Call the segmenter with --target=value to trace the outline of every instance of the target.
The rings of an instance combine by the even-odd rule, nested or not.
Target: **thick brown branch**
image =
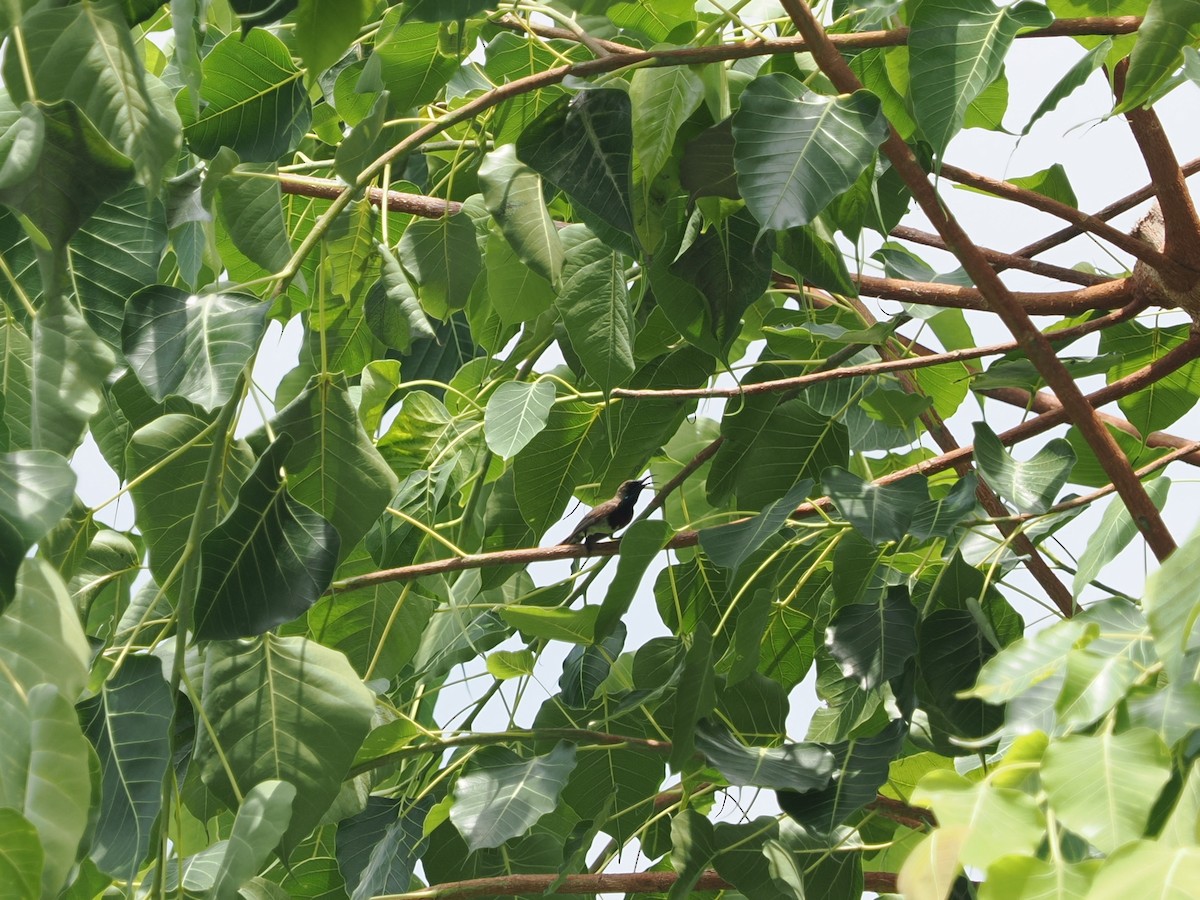
[[[1059,281],[1087,286],[1098,285],[1112,280],[1110,276],[1068,268],[986,248],[980,246],[980,250],[991,265],[998,271],[1009,269],[1016,269]],[[943,250],[948,249],[944,241],[937,235],[906,226],[898,226],[889,233],[895,238]]]
[[[982,293],[1058,397],[1112,481],[1138,527],[1157,558],[1162,561],[1174,551],[1176,544],[1160,515],[1113,438],[1084,397],[1078,385],[1057,357],[1051,344],[1016,301],[952,215],[944,207],[912,151],[892,127],[882,148],[937,232],[947,243]],[[801,0],[783,0],[783,6],[806,41],[818,66],[839,90],[849,93],[862,88],[860,81],[830,41],[809,7]]]
[[[491,877],[444,883],[401,894],[379,895],[375,900],[464,900],[468,898],[509,896],[544,893],[560,877],[553,874],[522,874]],[[664,871],[648,871],[635,873],[610,873],[567,875],[552,895],[594,895],[602,893],[667,893],[678,879],[677,873]],[[883,893],[896,891],[896,875],[885,872],[864,872],[865,890]],[[694,891],[730,890],[734,887],[713,870],[705,870],[694,885]]]
[[[855,277],[861,293],[871,297],[903,302],[955,308],[994,311],[980,290],[956,285],[859,275]],[[1112,309],[1127,303],[1131,295],[1126,279],[1117,279],[1077,290],[1057,292],[1011,292],[1011,296],[1026,315],[1074,315],[1096,309]]]
[[[1157,197],[1165,228],[1164,254],[1190,271],[1190,277],[1179,278],[1180,273],[1160,272],[1167,285],[1176,290],[1187,291],[1194,288],[1200,275],[1200,224],[1184,174],[1179,165],[1172,146],[1154,109],[1133,109],[1126,112],[1125,116],[1145,162]],[[1116,68],[1114,88],[1119,102],[1123,97],[1125,76],[1128,66],[1127,59]]]
[[[937,826],[936,818],[931,810],[921,807],[913,806],[907,803],[878,794],[876,799],[866,805],[866,809],[875,811],[881,815],[915,830],[923,830]]]

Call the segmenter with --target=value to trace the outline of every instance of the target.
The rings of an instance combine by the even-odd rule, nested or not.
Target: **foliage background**
[[[802,4],[739,4],[731,15],[690,4],[288,3],[12,3],[0,7],[6,37],[0,173],[6,463],[0,525],[0,693],[10,737],[0,763],[0,879],[12,896],[94,896],[102,891],[209,896],[473,896],[569,890],[797,896],[900,889],[910,896],[1122,896],[1196,881],[1194,543],[1179,550],[1158,512],[1170,486],[1159,467],[1199,448],[1170,434],[1197,401],[1188,322],[1158,307],[1196,304],[1200,229],[1149,101],[1196,90],[1195,3],[994,8],[988,3],[836,6],[825,18],[871,92],[838,93],[848,79]],[[1061,168],[1003,185],[960,170],[959,128],[1015,128],[1001,63],[1019,29],[1079,34],[1089,52],[1064,81],[1035,90],[1058,103],[1107,63],[1164,206],[1167,243],[1156,248],[1081,216]],[[969,277],[926,250],[909,194],[930,201],[918,163],[950,182],[983,188],[1082,225],[1140,262],[1132,280],[1115,258],[1100,271],[1042,267],[1058,288],[1012,298],[982,270],[977,248],[957,238]],[[582,555],[544,540],[575,498],[593,504],[650,467],[661,507],[575,574],[539,564]],[[1046,414],[1051,382],[1073,426],[1010,457],[967,393]],[[304,328],[299,363],[268,396],[249,379],[268,320]],[[1141,531],[1164,566],[1139,602],[1111,586],[1112,560]],[[115,496],[94,499],[69,464],[86,438],[123,481]],[[998,311],[1029,352],[973,350],[993,313],[962,315],[962,306]],[[1058,533],[1112,481],[1120,494],[1079,546]],[[1125,390],[1115,441],[1078,393]],[[1012,601],[1023,592],[1064,620],[1026,638]],[[1103,333],[1099,344],[1043,345],[1020,305],[1047,328]],[[726,799],[773,791],[786,815],[740,813]],[[654,606],[669,635],[649,640],[633,605]],[[383,181],[395,192],[381,217],[361,188]],[[976,451],[954,474],[951,430]],[[619,57],[644,46],[659,49],[632,69]],[[133,507],[133,525],[111,518],[111,502]],[[825,71],[796,51],[796,26]],[[1024,238],[1013,215],[996,241]],[[927,223],[954,232],[927,201]]]

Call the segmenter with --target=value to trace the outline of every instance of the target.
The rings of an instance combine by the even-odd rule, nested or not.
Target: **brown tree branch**
[[[1200,222],[1184,175],[1179,165],[1172,146],[1154,109],[1127,110],[1125,117],[1148,169],[1162,215],[1165,228],[1164,254],[1190,272],[1185,274],[1159,271],[1167,284],[1175,290],[1186,291],[1195,287],[1200,275]],[[1122,99],[1128,60],[1123,60],[1115,70],[1114,88],[1118,102]]]
[[[1176,544],[1159,513],[1113,438],[1086,400],[1080,388],[1056,356],[1053,347],[1028,316],[938,197],[912,151],[892,127],[882,148],[937,232],[947,243],[980,290],[1059,398],[1114,485],[1152,551],[1162,561],[1174,551]],[[820,68],[839,90],[849,93],[862,88],[861,82],[828,39],[821,25],[803,0],[782,0],[784,7],[800,33],[809,43],[811,53]]]
[[[521,874],[488,877],[440,884],[400,894],[378,895],[375,900],[465,900],[478,897],[497,897],[544,893],[561,877],[553,874]],[[556,895],[594,895],[602,893],[667,893],[678,879],[677,873],[666,871],[646,871],[635,873],[608,873],[567,875],[552,893]],[[886,872],[863,872],[864,889],[887,894],[896,890],[896,875]],[[693,891],[731,890],[735,886],[726,881],[714,870],[705,870],[694,884]]]
[[[1108,220],[1135,207],[1139,204],[1155,196],[1154,184],[1149,184],[1109,204],[1094,214],[1095,219]],[[1074,224],[1050,234],[1043,238],[1016,251],[1014,255],[1028,258],[1038,255],[1083,233],[1083,229]],[[1196,158],[1183,165],[1181,169],[1185,176],[1190,176],[1200,172],[1200,158]]]
[[[1084,286],[1099,285],[1113,280],[1110,276],[1068,268],[986,248],[981,246],[980,250],[988,261],[996,270],[1015,269],[1029,272],[1043,277]],[[947,245],[938,235],[902,225],[891,230],[890,235],[895,238],[947,251]]]
[[[929,809],[912,805],[883,795],[877,795],[876,799],[866,805],[866,809],[875,811],[881,815],[915,830],[924,830],[937,826],[937,821],[933,812]]]
[[[1137,259],[1162,272],[1177,272],[1180,268],[1177,263],[1142,239],[1117,229],[1101,219],[1039,193],[1019,187],[1008,182],[992,178],[945,163],[940,170],[941,175],[953,181],[983,190],[989,193],[1030,207],[1065,220],[1129,253]]]
[[[861,293],[876,298],[943,307],[989,311],[995,311],[981,290],[955,285],[862,275],[853,276]],[[1056,292],[1009,292],[1017,307],[1027,315],[1074,315],[1096,309],[1112,309],[1122,305],[1130,300],[1131,290],[1125,279],[1116,279],[1076,290]]]

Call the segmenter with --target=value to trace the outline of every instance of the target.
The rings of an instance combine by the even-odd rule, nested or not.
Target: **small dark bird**
[[[629,524],[633,517],[636,502],[641,491],[648,486],[644,480],[626,480],[620,484],[614,497],[598,505],[583,517],[576,529],[563,543],[568,544],[584,543],[589,551],[597,540],[603,537],[611,538],[615,532]]]

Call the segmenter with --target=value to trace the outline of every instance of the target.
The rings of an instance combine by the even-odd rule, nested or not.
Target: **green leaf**
[[[393,110],[402,111],[428,103],[437,98],[460,64],[458,56],[446,53],[443,38],[445,31],[440,25],[404,21],[404,12],[392,7],[379,27],[379,38],[359,81],[359,88],[376,79],[379,86],[389,91]]]
[[[48,450],[30,450],[0,455],[0,611],[12,599],[18,570],[27,551],[53,528],[72,506],[76,481],[75,473],[63,457]]]
[[[89,762],[92,750],[81,731],[75,709],[52,683],[31,684],[24,694],[0,687],[0,710],[5,722],[4,754],[0,754],[0,808],[13,808],[35,827],[44,855],[40,875],[40,889],[34,896],[57,896],[76,861],[79,848],[87,830],[92,789]]]
[[[554,404],[550,412],[546,426],[514,460],[513,470],[517,504],[526,523],[538,536],[560,519],[579,479],[585,462],[583,454],[587,432],[598,415],[598,408],[579,401]]]
[[[792,487],[783,497],[766,507],[758,514],[745,521],[701,530],[699,537],[700,543],[706,555],[719,565],[731,570],[737,570],[747,558],[757,550],[783,526],[792,511],[805,501],[813,485],[812,479],[803,479]]]
[[[239,491],[237,502],[227,517],[206,536],[201,545],[201,574],[195,602],[195,637],[199,640],[229,639],[261,634],[302,614],[318,600],[332,580],[339,548],[338,532],[330,522],[290,497],[281,468],[295,441],[285,432],[267,449]]]
[[[633,147],[640,161],[642,182],[649,184],[657,176],[669,158],[680,127],[697,110],[703,99],[704,85],[699,75],[687,66],[667,66],[658,68],[642,68],[635,71],[631,79],[629,95],[632,108],[632,133]]]
[[[917,649],[916,631],[917,611],[910,600],[908,590],[901,586],[892,586],[879,603],[856,603],[840,607],[834,614],[826,630],[825,645],[837,661],[844,677],[856,680],[862,690],[873,690],[903,672],[906,664],[915,654]]]
[[[627,637],[627,629],[623,622],[617,621],[608,636],[592,645],[577,645],[572,647],[563,663],[563,670],[558,682],[563,703],[575,709],[586,708],[600,686],[609,675]]]
[[[828,467],[848,464],[849,434],[843,424],[817,411],[799,397],[779,403],[776,397],[764,398],[760,396],[746,400],[736,412],[727,412],[722,421],[721,431],[725,441],[714,457],[712,473],[707,486],[709,502],[716,504],[734,492],[740,508],[762,509],[804,478],[817,478]]]
[[[599,606],[586,606],[577,610],[528,606],[507,606],[500,610],[500,617],[510,626],[518,629],[527,636],[547,640],[563,641],[576,644],[594,644],[595,624],[600,610]]]
[[[609,241],[612,228],[623,235],[615,248],[632,254],[636,242],[632,201],[632,142],[631,105],[629,95],[620,89],[587,89],[571,97],[563,97],[556,101],[522,132],[516,143],[517,158],[536,171],[548,182],[569,196],[581,219]]]
[[[683,900],[692,896],[695,884],[711,863],[715,852],[713,824],[699,812],[690,808],[685,808],[672,818],[671,825],[671,865],[678,875],[667,896],[669,900]]]
[[[515,145],[507,144],[491,151],[480,165],[478,175],[484,201],[508,243],[522,262],[552,285],[558,287],[563,264],[563,251],[558,232],[545,204],[541,179],[535,171],[517,160]],[[533,317],[525,316],[520,321]]]
[[[1133,896],[1164,897],[1185,896],[1200,877],[1200,854],[1195,847],[1169,848],[1157,842],[1144,839],[1121,849],[1109,857],[1096,875],[1086,893],[1088,900],[1120,900]]]
[[[280,848],[285,858],[314,827],[337,796],[356,751],[369,730],[375,697],[361,684],[342,654],[298,637],[281,638],[269,634],[251,641],[213,643],[206,648],[200,704],[211,728],[199,729],[194,757],[205,785],[231,809],[238,805],[231,777],[244,797],[253,786],[271,778],[286,781],[297,787],[291,818]]]
[[[692,340],[699,348],[718,356],[726,355],[741,332],[745,313],[768,287],[771,270],[771,241],[759,238],[759,228],[749,212],[741,210],[699,235],[671,264],[668,272],[695,288],[703,298],[700,302],[688,295],[678,296],[676,291],[666,290],[661,278],[655,285],[656,295],[669,319],[685,336],[697,328],[702,336],[711,336],[715,342]]]
[[[866,91],[832,99],[812,92],[784,72],[759,76],[742,92],[740,109],[733,115],[734,156],[739,188],[762,231],[808,225],[836,196],[847,190],[872,161],[877,148],[887,136],[887,125],[878,98]]]
[[[1100,655],[1084,650],[1072,650],[1067,657],[1066,676],[1060,695],[1054,704],[1060,723],[1077,730],[1091,724],[1107,713],[1122,699],[1142,673],[1142,669],[1125,655]]]
[[[427,842],[422,826],[432,802],[427,800],[413,803],[374,796],[370,796],[363,812],[338,822],[336,850],[338,865],[353,900],[363,900],[380,894],[405,892],[410,887],[414,869],[419,858],[425,853]]]
[[[909,528],[910,533],[919,540],[926,540],[932,537],[949,538],[957,525],[974,511],[976,504],[976,495],[978,480],[973,473],[969,473],[957,481],[946,496],[937,500],[928,500],[919,504],[913,512]]]
[[[0,201],[25,217],[23,223],[37,245],[60,251],[105,200],[120,193],[130,183],[134,170],[130,160],[109,143],[80,109],[68,100],[51,104],[39,102],[25,110],[32,116],[34,107],[41,119],[43,133],[42,148],[35,167],[23,180],[0,190]]]
[[[903,719],[892,720],[878,735],[854,739],[828,747],[835,757],[835,763],[832,783],[823,789],[805,792],[779,791],[776,796],[782,810],[802,825],[823,833],[829,833],[850,814],[875,799],[878,789],[887,781],[889,765],[903,745],[908,728]]]
[[[6,364],[0,370],[0,391],[3,395],[3,419],[0,423],[0,430],[7,431],[9,446],[14,449],[31,447],[32,395],[33,368],[32,361],[32,344],[27,334],[16,322],[0,323],[0,351]]]
[[[288,233],[277,169],[273,163],[266,164],[238,163],[236,155],[229,148],[222,148],[211,163],[204,189],[208,190],[215,185],[218,212],[225,231],[234,247],[252,262],[267,272],[274,273],[283,269],[290,260],[293,250]]]
[[[1117,111],[1124,111],[1138,107],[1150,99],[1155,89],[1178,68],[1184,48],[1200,40],[1200,0],[1152,0],[1138,31],[1138,39],[1130,56],[1130,63],[1125,82],[1125,92]]]
[[[1033,855],[1046,836],[1046,821],[1034,798],[1019,790],[996,786],[986,783],[977,784],[952,771],[935,769],[923,777],[912,797],[912,803],[933,808],[939,827],[963,829],[958,859],[965,865],[985,869],[998,859],[1008,855]]]
[[[988,0],[932,0],[921,4],[912,16],[909,49],[910,93],[916,120],[924,136],[933,147],[935,156],[940,157],[956,132],[962,127],[968,108],[1002,72],[1004,58],[1018,31],[1024,27],[1044,27],[1053,20],[1045,8],[1030,3],[998,8]]]
[[[84,689],[91,655],[86,637],[61,577],[46,561],[27,558],[18,572],[16,598],[0,618],[0,656],[4,661],[7,675],[0,685],[0,709],[7,698],[41,683],[54,685],[62,696],[73,701]]]
[[[876,485],[865,481],[839,467],[833,467],[823,472],[822,481],[827,493],[841,514],[874,546],[900,541],[909,533],[911,520],[916,510],[929,501],[926,477],[915,475],[890,484]]]
[[[561,234],[565,255],[562,276],[562,291],[555,301],[573,348],[578,355],[588,375],[605,391],[625,383],[634,372],[633,343],[635,328],[622,258],[582,225],[570,225]]]
[[[657,0],[653,3],[638,2],[619,2],[607,6],[605,13],[611,22],[620,28],[640,32],[655,41],[664,41],[679,25],[696,22],[695,4],[689,0]]]
[[[711,632],[702,627],[693,632],[692,641],[685,654],[675,697],[675,709],[670,731],[671,743],[670,766],[677,771],[682,771],[689,763],[695,751],[695,731],[698,722],[710,714],[715,704],[715,676]]]
[[[724,726],[707,719],[697,724],[695,736],[696,748],[732,785],[794,790],[799,792],[823,789],[829,784],[833,772],[834,758],[832,753],[822,745],[811,743],[791,743],[775,748],[744,746]]]
[[[1106,38],[1094,47],[1070,68],[1045,97],[1022,131],[1022,136],[1027,135],[1039,119],[1056,108],[1059,103],[1084,84],[1090,77],[1104,62],[1113,46],[1112,38]]]
[[[1196,628],[1200,603],[1192,586],[1192,575],[1200,565],[1200,533],[1195,533],[1170,556],[1147,580],[1142,605],[1154,637],[1156,653],[1161,659],[1171,680],[1191,680],[1190,676],[1183,678],[1185,656],[1200,645],[1200,629]]]
[[[403,353],[409,351],[414,340],[436,339],[436,335],[402,268],[389,249],[379,242],[376,247],[380,257],[380,281],[368,292],[365,304],[366,321],[372,332],[386,345]]]
[[[1089,889],[1093,872],[1088,862],[1072,864],[1045,862],[1033,856],[1018,856],[1012,855],[997,860],[987,869],[987,878],[979,894],[980,900],[1012,900],[1018,898],[1056,897],[1065,900],[1079,900],[1090,895]]]
[[[1138,728],[1118,734],[1103,732],[1092,736],[1076,735],[1051,743],[1043,757],[1040,774],[1050,807],[1063,824],[1093,844],[1103,853],[1111,853],[1119,847],[1142,836],[1159,793],[1171,777],[1170,754],[1158,735],[1146,729]]]
[[[210,895],[215,900],[232,900],[239,896],[239,891],[266,863],[287,830],[291,817],[292,805],[296,795],[296,786],[285,781],[267,779],[253,786],[243,799],[233,823],[223,857],[215,873]]]
[[[980,472],[995,491],[1008,500],[1022,513],[1044,513],[1055,501],[1066,480],[1075,461],[1075,455],[1066,439],[1056,438],[1046,443],[1033,457],[1026,461],[1017,461],[1005,449],[995,434],[985,423],[974,423],[975,436],[975,456]]]
[[[314,376],[305,391],[280,412],[272,423],[275,433],[293,438],[295,445],[287,455],[287,491],[293,500],[306,505],[333,525],[340,540],[340,559],[346,558],[382,513],[397,489],[398,480],[363,428],[351,401],[345,376],[336,374]]]
[[[8,895],[14,898],[35,897],[41,893],[41,875],[43,867],[43,853],[36,828],[17,809],[3,808],[0,812],[0,854],[0,883],[7,885]]]
[[[498,847],[510,839],[523,835],[544,815],[556,808],[559,795],[576,764],[575,745],[560,741],[549,754],[523,759],[504,747],[488,747],[473,757],[470,769],[457,779],[454,789],[454,803],[450,811],[450,819],[472,852],[480,849]]]
[[[535,657],[530,649],[520,651],[496,651],[488,655],[486,662],[486,666],[488,673],[498,680],[507,680],[513,678],[531,676],[534,671]]]
[[[448,311],[462,309],[466,304],[475,280],[481,270],[481,259],[472,222],[464,212],[453,215],[412,221],[406,229],[399,245],[400,261],[414,282],[425,309],[435,316],[444,317]]]
[[[974,687],[968,694],[990,703],[997,704],[1013,699],[1038,684],[1051,678],[1065,667],[1068,654],[1085,635],[1087,629],[1084,623],[1066,619],[1036,634],[1022,638],[1004,649],[984,666]]]
[[[674,532],[668,524],[659,520],[644,520],[633,523],[623,534],[616,572],[603,600],[596,621],[594,636],[595,641],[602,641],[611,635],[629,609],[648,566],[664,547]]]
[[[126,449],[126,478],[139,478],[131,489],[134,502],[135,519],[149,551],[149,569],[160,586],[169,587],[174,583],[172,573],[184,550],[212,451],[213,438],[202,420],[182,414],[168,414],[155,419],[130,435]],[[254,460],[244,443],[238,442],[231,447],[218,476],[220,481],[214,496],[215,518],[221,518],[236,501],[239,487],[251,470]]]
[[[308,81],[315,82],[321,73],[339,60],[358,37],[361,28],[375,5],[367,0],[352,0],[332,6],[319,0],[299,0],[294,16],[296,49],[308,72]]]
[[[116,150],[133,161],[140,181],[154,194],[165,166],[173,159],[180,143],[180,122],[172,109],[166,87],[147,73],[118,3],[112,0],[54,8],[42,8],[24,17],[21,23],[24,64],[13,55],[5,56],[4,81],[18,102],[36,98],[45,103],[72,101]],[[96,175],[80,162],[79,180]],[[33,83],[27,83],[22,65],[26,66]]]
[[[484,428],[488,447],[501,458],[508,459],[520,452],[545,426],[555,398],[555,387],[548,381],[537,381],[533,383],[510,381],[500,385],[488,400],[484,420]]]
[[[1163,377],[1144,389],[1122,398],[1119,403],[1122,412],[1143,435],[1169,427],[1194,407],[1200,392],[1200,364],[1192,362]],[[1186,341],[1189,331],[1188,326],[1148,328],[1134,322],[1122,324],[1102,336],[1100,347],[1102,353],[1119,353],[1119,362],[1108,369],[1107,378],[1109,383],[1133,373]]]
[[[101,389],[115,362],[114,354],[92,331],[78,310],[66,299],[48,298],[34,323],[32,345],[32,404],[30,424],[33,446],[69,456],[83,439],[88,423],[100,407]]]
[[[136,292],[127,302],[122,339],[124,355],[151,397],[159,403],[171,395],[179,395],[210,411],[228,402],[241,373],[256,351],[266,325],[266,317],[270,303],[245,294],[227,293],[196,295],[168,285],[155,285]]]
[[[790,228],[776,232],[776,251],[784,263],[792,268],[798,279],[829,291],[851,297],[858,296],[858,286],[851,277],[842,255],[819,220],[810,225]]]
[[[36,107],[29,105],[18,109],[7,95],[0,103],[0,127],[4,128],[0,141],[0,191],[19,184],[32,175],[37,164],[44,140],[44,121]]]
[[[485,264],[486,272],[486,290],[480,291],[478,281],[471,300],[478,300],[477,314],[482,312],[484,317],[494,316],[506,328],[525,322],[533,322],[551,308],[557,295],[555,287],[519,258],[518,253],[504,237],[494,231],[489,231],[486,246]],[[555,232],[558,259],[556,274],[561,286],[562,250],[561,242]]]
[[[920,675],[918,690],[930,720],[930,728],[936,740],[957,738],[976,739],[992,734],[1003,722],[1004,710],[985,704],[978,697],[962,698],[959,692],[968,691],[975,685],[982,666],[995,655],[996,649],[989,639],[991,623],[980,624],[977,604],[972,610],[972,600],[967,600],[968,609],[939,608],[923,617],[918,626],[917,662]],[[957,752],[946,746],[947,755]]]
[[[1072,584],[1072,595],[1078,599],[1084,589],[1132,540],[1139,532],[1124,503],[1115,498],[1107,507],[1098,525],[1088,538],[1086,546],[1079,560]],[[1161,476],[1146,483],[1146,490],[1155,506],[1160,509],[1164,507],[1171,481]]]
[[[185,87],[176,97],[175,101],[189,148],[200,156],[212,159],[224,145],[230,147],[245,162],[273,162],[299,144],[311,123],[311,107],[301,77],[285,45],[269,31],[255,28],[245,33],[226,36],[203,58],[202,67],[204,92],[199,112],[194,111],[190,89]]]
[[[90,856],[100,870],[122,878],[133,878],[147,852],[155,822],[161,808],[163,777],[171,759],[170,738],[174,708],[171,693],[163,677],[162,663],[153,656],[128,656],[113,678],[106,682],[99,695],[79,706],[85,732],[99,756],[102,776],[102,803]]]
[[[1074,208],[1078,208],[1078,201],[1064,168],[1059,162],[1048,168],[1028,176],[1012,177],[1006,179],[1019,187],[1029,190],[1058,201]]]

